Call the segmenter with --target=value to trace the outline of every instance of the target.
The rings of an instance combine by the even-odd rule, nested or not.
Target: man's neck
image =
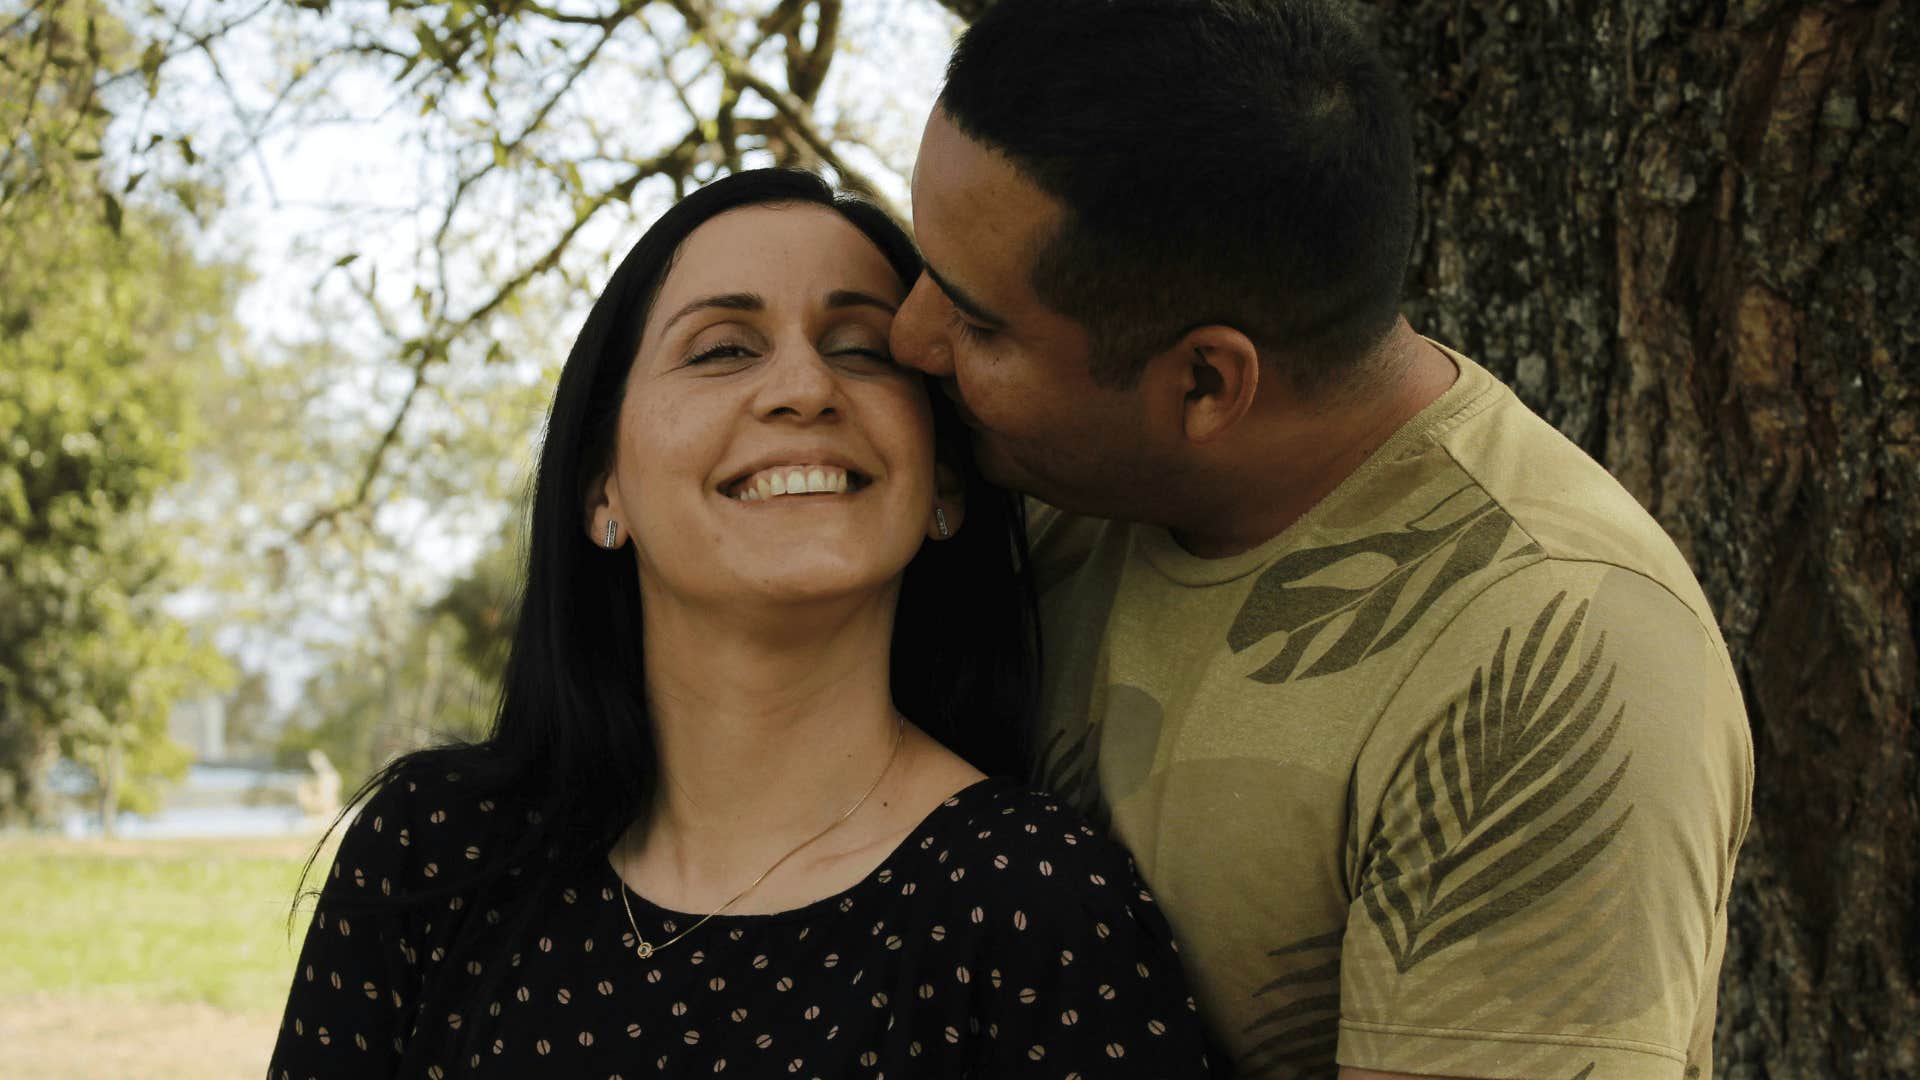
[[[1452,387],[1460,372],[1452,359],[1401,321],[1366,366],[1376,374],[1359,393],[1334,393],[1316,401],[1280,394],[1233,448],[1232,459],[1219,462],[1218,498],[1188,524],[1171,530],[1176,541],[1187,551],[1202,558],[1223,558],[1252,549],[1285,531],[1322,501],[1409,422]]]

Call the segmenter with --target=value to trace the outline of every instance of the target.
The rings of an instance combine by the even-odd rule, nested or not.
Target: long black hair
[[[525,923],[542,880],[605,855],[622,831],[648,811],[658,777],[658,763],[642,680],[644,647],[637,566],[630,552],[597,547],[581,525],[588,491],[609,466],[624,389],[649,311],[686,238],[703,223],[728,210],[755,205],[815,205],[834,210],[872,241],[909,288],[920,272],[920,259],[908,235],[881,210],[801,170],[771,169],[732,174],[689,195],[661,216],[626,255],[589,313],[559,379],[531,489],[523,590],[495,722],[485,740],[423,749],[395,759],[366,782],[349,805],[419,769],[458,773],[471,795],[514,808],[515,834],[455,880],[367,902],[399,907],[491,885],[509,874],[525,885],[503,911],[509,930]],[[949,541],[925,544],[905,570],[891,648],[891,686],[898,710],[943,744],[988,774],[1023,775],[1036,690],[1037,636],[1021,506],[1016,497],[985,482],[972,460],[967,432],[942,394],[933,393],[936,457],[965,479],[966,525]]]

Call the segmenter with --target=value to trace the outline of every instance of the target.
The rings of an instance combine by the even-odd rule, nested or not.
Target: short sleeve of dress
[[[978,990],[979,1016],[988,1033],[987,1076],[1061,1079],[1066,1077],[1165,1078],[1176,1080],[1217,1075],[1210,1062],[1208,1042],[1168,924],[1122,848],[1080,825],[1056,858],[1041,858],[1007,876],[1002,910],[982,912],[982,917],[1002,922],[993,935],[995,964]]]
[[[372,796],[346,831],[323,884],[296,967],[268,1074],[269,1079],[391,1076],[397,1067],[420,980],[404,913],[382,902],[408,881],[415,822],[409,821],[406,782],[395,780]]]

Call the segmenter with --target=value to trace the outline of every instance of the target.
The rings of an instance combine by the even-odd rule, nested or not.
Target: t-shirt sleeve
[[[1643,576],[1603,565],[1546,563],[1514,574],[1469,603],[1410,670],[1356,765],[1354,823],[1347,856],[1353,896],[1341,949],[1339,1063],[1384,1071],[1489,1078],[1682,1078],[1708,1066],[1713,1007],[1734,857],[1746,827],[1751,788],[1751,751],[1741,699],[1719,638],[1689,607]]]
[[[1066,1076],[1181,1079],[1214,1076],[1208,1041],[1167,922],[1122,849],[1081,826],[1078,841],[1055,858],[1011,869],[1009,897],[1021,897],[981,914],[1004,922],[990,939],[995,942],[993,963],[977,993],[976,1014],[986,1029],[984,1075],[1057,1080]]]
[[[409,820],[406,781],[395,781],[372,796],[343,835],[333,866],[326,873],[295,971],[268,1074],[269,1078],[379,1077],[395,1075],[418,998],[419,970],[406,915],[381,901],[416,881],[422,867],[409,857],[417,824]]]

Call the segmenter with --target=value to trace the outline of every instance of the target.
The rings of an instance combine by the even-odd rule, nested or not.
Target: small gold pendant
[[[654,945],[642,939],[636,947],[636,952],[639,958],[643,960],[650,959],[654,952]]]

